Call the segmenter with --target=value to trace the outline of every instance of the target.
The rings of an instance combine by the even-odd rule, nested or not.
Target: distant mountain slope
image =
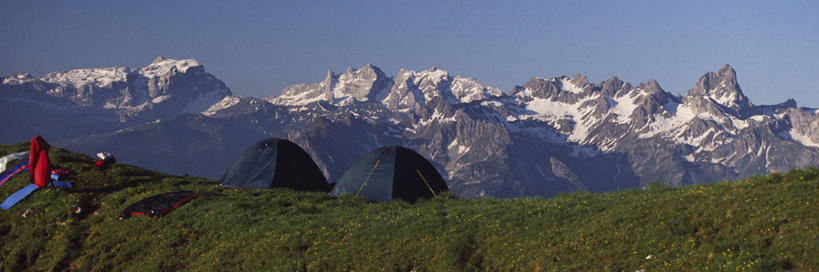
[[[0,110],[16,116],[0,136],[5,141],[20,141],[32,134],[43,134],[52,139],[74,138],[96,133],[106,132],[184,113],[199,113],[232,93],[224,83],[205,71],[203,66],[193,59],[177,60],[158,57],[150,64],[140,68],[118,67],[83,69],[49,73],[37,78],[25,73],[16,74],[6,78],[0,78]]]
[[[312,155],[332,183],[359,156],[380,146],[399,145],[410,147],[432,160],[457,195],[466,197],[489,196],[501,197],[547,195],[578,190],[603,191],[641,187],[657,181],[672,185],[714,182],[815,165],[819,159],[819,122],[815,109],[799,108],[793,99],[777,105],[755,105],[742,93],[735,70],[728,65],[702,76],[685,95],[672,95],[653,80],[634,85],[614,77],[593,84],[583,75],[534,78],[506,93],[468,77],[454,76],[437,67],[422,71],[401,70],[392,78],[372,64],[339,74],[329,71],[322,82],[289,86],[278,96],[260,98],[232,96],[222,82],[205,72],[195,60],[176,61],[160,58],[145,68],[82,69],[49,74],[36,81],[23,75],[5,79],[2,88],[9,112],[32,112],[32,115],[12,115],[17,128],[0,138],[7,141],[39,132],[72,150],[91,153],[103,150],[117,151],[125,161],[164,171],[216,177],[243,148],[265,137],[285,137],[299,144]],[[44,126],[31,124],[48,119],[49,115],[64,119]],[[129,84],[145,88],[112,88]],[[90,95],[74,85],[94,90]],[[135,79],[153,78],[146,83]],[[115,89],[123,95],[111,96]],[[19,109],[18,104],[34,105]]]

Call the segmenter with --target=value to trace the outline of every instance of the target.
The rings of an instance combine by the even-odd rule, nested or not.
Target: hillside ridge
[[[487,198],[467,200],[446,196],[411,204],[401,201],[374,204],[354,197],[328,198],[324,194],[297,192],[285,189],[263,190],[220,189],[213,181],[204,178],[167,175],[119,163],[106,170],[93,170],[91,158],[54,147],[49,153],[52,163],[73,172],[74,189],[46,188],[38,191],[8,211],[0,212],[0,256],[0,271],[51,270],[83,271],[232,270],[344,271],[359,270],[473,271],[478,270],[531,271],[558,270],[779,270],[792,269],[809,270],[819,267],[819,246],[814,242],[819,231],[819,215],[814,207],[819,191],[819,170],[813,168],[750,178],[739,181],[674,188],[655,183],[641,190],[627,190],[610,193],[575,192],[550,198],[532,197],[504,199]],[[148,196],[175,190],[214,192],[213,196],[195,199],[159,219],[137,216],[121,221],[116,217],[126,206]],[[0,188],[0,194],[7,195],[26,183],[27,174],[22,174]],[[0,154],[27,150],[26,143],[0,146]]]

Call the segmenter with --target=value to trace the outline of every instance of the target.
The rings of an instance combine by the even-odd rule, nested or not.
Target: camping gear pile
[[[50,174],[51,180],[51,184],[56,187],[64,187],[71,188],[73,187],[70,182],[69,182],[65,180],[68,176],[69,175],[69,171],[64,169],[52,169]]]
[[[0,186],[15,175],[23,171],[30,171],[32,184],[26,186],[9,196],[0,206],[3,210],[7,210],[36,190],[49,185],[56,187],[72,187],[70,183],[66,181],[60,181],[61,173],[67,174],[67,171],[64,172],[60,171],[52,173],[48,159],[48,150],[50,146],[43,138],[38,135],[31,140],[29,155],[29,161],[16,166],[12,172],[0,177]],[[57,179],[53,179],[56,175]]]
[[[110,153],[106,152],[100,152],[95,155],[99,158],[94,164],[94,166],[99,169],[105,169],[116,162],[116,160],[114,156]]]

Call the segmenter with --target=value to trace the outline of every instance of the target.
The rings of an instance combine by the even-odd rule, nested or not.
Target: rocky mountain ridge
[[[318,135],[335,135],[344,142],[345,135],[360,135],[366,130],[369,141],[348,144],[362,149],[375,148],[371,143],[386,142],[414,147],[438,164],[458,189],[480,184],[472,195],[509,195],[550,194],[550,190],[567,191],[581,189],[597,191],[641,186],[658,181],[676,185],[732,179],[772,171],[785,171],[791,168],[811,165],[817,155],[816,145],[806,132],[814,128],[815,110],[797,108],[793,99],[779,105],[754,105],[742,92],[733,68],[727,65],[717,71],[705,73],[685,95],[672,95],[653,80],[634,86],[615,77],[593,84],[583,74],[572,77],[534,78],[507,93],[472,81],[471,88],[457,88],[460,76],[453,77],[438,67],[419,72],[402,70],[393,79],[376,72],[367,82],[394,82],[391,88],[380,87],[359,92],[372,98],[351,100],[281,100],[301,93],[296,91],[265,99],[274,105],[290,109],[292,124],[309,123],[327,130]],[[288,137],[311,139],[302,141],[306,146],[313,146],[322,139],[295,129]],[[504,184],[488,191],[484,190],[492,182],[475,182],[498,176]],[[321,157],[323,152],[333,153],[332,147],[314,147],[314,156]],[[356,85],[325,80],[332,86]],[[601,174],[588,173],[588,164],[597,165],[593,169]],[[489,168],[502,170],[487,174],[487,164],[494,164]],[[604,178],[614,181],[600,183],[592,180]],[[369,64],[360,70],[377,70]],[[347,76],[358,70],[348,69]],[[315,121],[327,117],[327,122]]]
[[[415,149],[434,163],[456,193],[464,197],[549,195],[577,190],[604,191],[639,187],[654,182],[677,185],[725,180],[813,165],[819,156],[819,120],[814,109],[797,108],[794,100],[775,105],[754,105],[742,92],[734,69],[728,65],[702,76],[685,95],[672,95],[653,80],[634,85],[614,77],[593,84],[583,75],[534,78],[506,93],[471,78],[456,76],[436,67],[421,71],[401,70],[392,78],[375,66],[367,65],[340,74],[329,71],[323,81],[289,86],[278,96],[259,98],[233,96],[214,83],[203,83],[219,100],[206,107],[198,107],[202,114],[166,113],[157,121],[128,124],[109,131],[99,130],[92,135],[66,137],[66,146],[85,152],[95,152],[103,146],[136,164],[175,173],[187,173],[215,177],[246,146],[264,137],[285,137],[299,144],[311,154],[331,181],[338,177],[357,157],[379,146],[402,145]],[[101,108],[123,113],[148,99],[106,100]],[[164,75],[182,72],[196,74],[197,66],[188,60],[168,65]],[[95,78],[82,81],[60,81],[66,86],[73,82],[104,88],[122,81]],[[149,87],[145,93],[151,102],[164,95],[187,97],[186,101],[195,101],[188,92],[151,92]],[[3,79],[5,87],[22,85],[29,78]],[[85,105],[78,92],[73,92],[74,105]],[[175,85],[184,78],[174,77],[164,84]],[[132,74],[146,73],[142,67]],[[119,75],[116,68],[108,74]]]
[[[61,104],[67,106],[77,106],[91,110],[100,110],[114,112],[121,123],[134,120],[145,121],[155,117],[171,116],[184,113],[198,113],[206,109],[223,98],[232,94],[225,84],[206,72],[201,64],[194,59],[175,60],[159,56],[150,64],[141,68],[121,67],[91,68],[49,73],[37,78],[25,73],[18,73],[2,80],[3,89],[27,89],[27,91],[43,93],[56,98],[62,98]]]

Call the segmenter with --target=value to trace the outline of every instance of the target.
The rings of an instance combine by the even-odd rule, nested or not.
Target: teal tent
[[[304,191],[318,191],[327,192],[330,188],[322,172],[308,154],[296,144],[288,140],[276,138],[270,138],[257,143],[244,150],[239,156],[228,168],[219,180],[221,186],[260,189],[278,187],[284,187]]]
[[[379,148],[363,156],[351,165],[348,169],[339,179],[330,193],[332,196],[349,195],[366,198],[372,201],[381,202],[387,202],[397,198],[412,202],[420,198],[431,198],[441,193],[449,190],[446,183],[431,163],[417,153],[409,149],[397,146]]]

